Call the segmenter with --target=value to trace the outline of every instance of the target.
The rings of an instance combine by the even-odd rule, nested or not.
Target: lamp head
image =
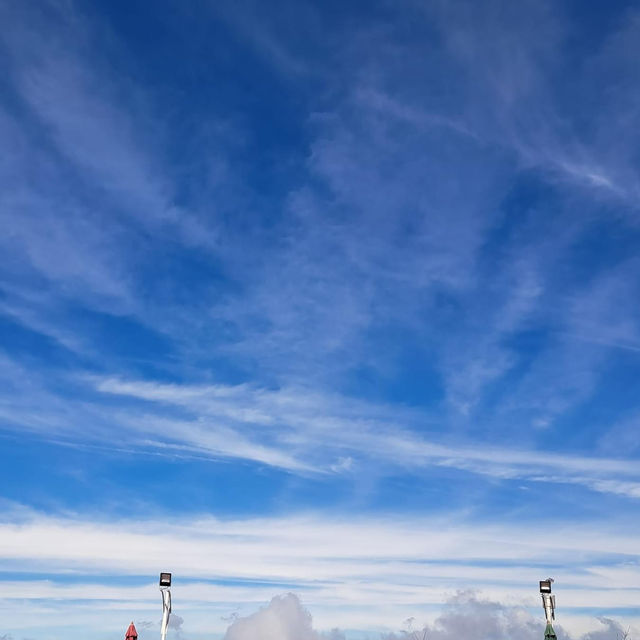
[[[550,594],[551,592],[551,585],[554,581],[551,577],[546,580],[540,581],[539,586],[540,584],[540,593],[543,594]]]
[[[161,588],[166,587],[170,587],[171,585],[171,573],[165,572],[161,572],[160,575],[159,585]]]

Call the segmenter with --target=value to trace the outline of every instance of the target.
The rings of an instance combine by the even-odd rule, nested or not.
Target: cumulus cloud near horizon
[[[540,640],[544,627],[542,615],[536,619],[526,608],[507,605],[481,597],[473,591],[462,591],[448,601],[443,611],[431,624],[417,625],[415,617],[409,620],[409,625],[400,631],[386,633],[380,632],[369,636],[370,640],[488,640]],[[273,597],[268,605],[245,617],[237,617],[227,630],[223,640],[344,640],[349,637],[341,630],[322,631],[314,629],[312,616],[293,592]],[[608,618],[598,618],[601,628],[579,636],[571,636],[558,624],[554,626],[559,640],[630,640],[636,636],[619,622]]]
[[[224,640],[293,640],[319,640],[326,637],[313,629],[311,615],[294,593],[287,593],[273,598],[267,606],[246,617],[237,618],[229,627],[225,635]],[[334,640],[344,640],[344,635],[337,633],[332,633],[330,637]]]

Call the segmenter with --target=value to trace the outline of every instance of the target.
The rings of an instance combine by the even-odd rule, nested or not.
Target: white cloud
[[[472,524],[456,516],[437,518],[343,518],[319,515],[224,520],[207,517],[197,518],[102,521],[90,519],[55,517],[21,511],[14,515],[6,512],[0,530],[2,567],[28,573],[36,564],[41,572],[72,571],[80,576],[110,572],[132,575],[155,575],[156,568],[170,561],[179,585],[182,578],[209,578],[251,581],[250,589],[268,589],[266,581],[290,583],[332,600],[375,601],[386,592],[387,603],[395,592],[399,602],[406,598],[413,602],[425,601],[428,593],[436,600],[442,585],[456,586],[462,581],[484,590],[506,590],[521,597],[529,590],[542,562],[552,567],[573,567],[569,580],[580,587],[585,604],[592,597],[610,606],[621,596],[621,602],[632,602],[634,594],[621,595],[637,581],[638,569],[631,561],[635,553],[634,538],[623,523],[605,528],[590,522],[578,527],[569,522],[553,521],[554,538],[540,537],[537,532],[548,524],[496,525]],[[218,599],[224,591],[246,595],[247,585],[223,583],[216,585],[180,585],[182,592],[194,599],[199,589],[204,599]],[[109,587],[97,587],[96,597],[108,598],[115,592]],[[36,592],[51,595],[51,584],[42,582]],[[565,606],[579,606],[571,593],[564,596]],[[126,595],[133,598],[144,597],[142,592],[135,589]],[[80,592],[71,586],[67,597],[78,597]]]
[[[463,639],[492,640],[506,638],[519,638],[523,640],[536,640],[540,637],[543,626],[542,616],[534,617],[531,612],[521,607],[505,605],[497,601],[484,598],[471,591],[461,591],[449,599],[442,612],[434,621],[421,627],[413,616],[407,619],[401,632],[382,634],[382,640],[419,640],[423,638],[431,638],[435,640],[456,640]],[[345,634],[337,629],[327,632],[319,633],[313,629],[311,614],[304,608],[296,595],[290,593],[274,597],[268,605],[257,612],[234,621],[225,634],[225,640],[251,640],[258,637],[267,640],[294,640],[345,639]],[[567,640],[573,637],[582,640],[620,640],[630,631],[630,627],[624,627],[620,621],[604,617],[590,623],[591,629],[585,633],[569,635],[561,624],[556,623],[555,627],[559,640]]]
[[[257,638],[264,640],[318,640],[318,634],[312,629],[312,621],[310,613],[303,608],[298,598],[293,594],[289,594],[274,597],[268,605],[257,612],[247,617],[238,619],[232,623],[224,636],[225,640],[253,640]]]
[[[315,392],[300,388],[262,389],[246,385],[184,386],[108,378],[95,380],[96,388],[101,392],[148,401],[150,410],[144,419],[130,419],[126,421],[132,430],[171,438],[202,453],[245,458],[294,471],[349,471],[360,460],[372,459],[390,469],[397,465],[416,470],[431,465],[446,467],[497,478],[527,478],[537,481],[580,484],[597,491],[617,493],[636,498],[634,478],[639,474],[634,460],[565,454],[539,450],[513,449],[470,442],[452,444],[424,437],[418,430],[427,417],[416,413]],[[187,411],[188,419],[163,418],[166,406]]]
[[[453,593],[443,602],[428,610],[418,604],[401,610],[383,603],[375,609],[360,608],[345,617],[344,610],[328,609],[318,604],[308,607],[302,605],[309,600],[292,593],[285,593],[258,600],[250,599],[236,607],[231,614],[221,615],[230,605],[217,606],[214,602],[204,606],[180,599],[180,607],[184,615],[173,615],[170,633],[180,637],[215,637],[227,640],[243,640],[256,637],[277,640],[341,640],[364,637],[388,640],[421,640],[424,636],[438,640],[461,638],[524,638],[533,640],[541,635],[544,623],[541,607],[527,608],[518,603],[507,604],[493,596],[467,590]],[[140,620],[140,616],[157,614],[158,604],[131,602],[118,604],[93,602],[88,605],[57,598],[54,605],[8,601],[15,614],[46,616],[50,625],[57,625],[72,611],[75,625],[66,626],[74,633],[84,625],[93,625],[97,615],[102,621],[102,630],[119,629],[118,622],[130,614]],[[580,616],[559,612],[561,619],[554,625],[560,640],[618,640],[628,628],[634,635],[637,620],[603,617],[597,619],[586,613]],[[15,633],[24,633],[26,628],[44,638],[51,637],[45,623],[41,626],[11,626]],[[143,638],[158,625],[143,620],[135,623]],[[402,631],[392,632],[387,630],[400,627],[401,614],[412,613],[404,622]],[[344,630],[330,625],[337,620],[349,625]],[[16,625],[12,615],[10,625]],[[126,597],[127,589],[121,593]]]
[[[77,395],[72,407],[62,395],[48,390],[43,379],[7,358],[0,359],[0,376],[5,382],[6,393],[0,405],[0,414],[7,429],[24,430],[73,446],[95,446],[176,457],[208,459],[241,459],[303,475],[359,474],[364,470],[379,477],[400,472],[415,474],[446,469],[509,482],[525,480],[558,484],[577,484],[594,491],[637,498],[640,480],[635,459],[584,455],[538,449],[490,445],[482,440],[439,435],[437,418],[423,412],[346,398],[340,395],[299,387],[269,389],[248,385],[180,385],[107,377],[69,378],[67,382]],[[107,397],[116,395],[120,400],[115,406]]]

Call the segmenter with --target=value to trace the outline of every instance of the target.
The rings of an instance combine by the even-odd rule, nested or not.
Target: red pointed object
[[[132,621],[126,632],[125,639],[126,640],[137,640],[138,636],[138,635],[137,631],[133,622]]]

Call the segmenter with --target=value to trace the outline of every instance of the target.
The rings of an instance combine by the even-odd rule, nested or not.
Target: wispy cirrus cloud
[[[63,389],[73,389],[77,400],[69,406],[66,391],[48,389],[46,384],[38,383],[24,367],[6,359],[2,371],[8,387],[0,409],[6,426],[19,432],[23,430],[75,446],[90,445],[110,446],[115,442],[122,446],[180,456],[243,460],[296,474],[345,474],[352,477],[367,469],[376,468],[375,475],[416,474],[449,469],[509,483],[525,481],[584,486],[590,490],[636,498],[640,492],[637,463],[633,458],[586,455],[543,448],[506,446],[477,438],[453,437],[441,429],[442,416],[414,409],[354,399],[305,387],[264,388],[253,385],[210,385],[164,384],[152,381],[89,376],[78,380],[68,379]]]
[[[502,602],[506,593],[526,604],[542,566],[566,572],[578,592],[565,600],[582,615],[596,602],[596,582],[608,585],[598,601],[610,611],[632,604],[637,580],[630,511],[640,492],[636,458],[638,317],[637,138],[637,11],[617,5],[590,19],[550,2],[462,4],[457,10],[440,2],[376,4],[365,15],[351,5],[334,12],[317,5],[276,2],[266,13],[256,5],[186,8],[160,3],[151,13],[107,11],[67,2],[2,7],[3,89],[0,137],[11,153],[0,159],[0,215],[5,229],[0,280],[0,328],[6,336],[0,361],[0,417],[9,479],[23,463],[24,493],[41,505],[75,514],[6,516],[0,552],[15,598],[5,607],[32,619],[50,612],[56,591],[88,621],[94,609],[129,616],[127,597],[151,618],[157,593],[147,584],[95,585],[108,572],[136,580],[155,572],[170,549],[194,614],[206,629],[204,609],[248,615],[277,591],[296,589],[319,611],[323,629],[365,619],[385,626],[423,609],[430,614],[456,589],[473,586]],[[125,505],[139,515],[129,523],[81,511],[97,503],[110,517]],[[25,567],[52,569],[52,583],[24,574]],[[193,496],[218,516],[194,516]],[[280,514],[230,521],[229,512]],[[558,533],[557,541],[538,537],[541,523]],[[57,473],[44,472],[37,454],[49,457]],[[334,505],[335,515],[317,515],[319,503]],[[65,583],[70,565],[80,578]],[[610,514],[611,528],[593,517]],[[447,638],[447,624],[431,627]]]
[[[353,473],[374,463],[382,474],[395,473],[399,469],[416,474],[427,468],[448,468],[508,481],[526,480],[583,485],[593,490],[638,497],[637,463],[632,459],[585,456],[541,450],[510,448],[469,441],[452,441],[433,432],[431,437],[425,434],[424,425],[428,417],[418,412],[345,399],[300,388],[262,389],[245,385],[189,386],[107,378],[94,380],[95,388],[103,397],[113,395],[129,400],[128,408],[111,408],[96,398],[86,400],[83,408],[75,406],[73,423],[69,424],[69,412],[62,409],[65,401],[43,394],[37,419],[15,405],[6,405],[6,418],[12,417],[16,424],[40,432],[82,442],[86,439],[103,443],[117,441],[140,447],[217,458],[238,458],[296,473]]]
[[[0,135],[12,152],[12,161],[2,165],[2,216],[8,232],[2,240],[6,258],[2,266],[2,311],[28,329],[50,337],[82,357],[94,358],[97,349],[87,334],[87,312],[129,318],[146,326],[149,332],[166,332],[171,319],[161,328],[149,313],[153,295],[141,295],[141,281],[148,290],[157,271],[151,268],[168,243],[200,253],[217,246],[215,215],[204,219],[196,209],[176,205],[176,180],[166,160],[166,125],[163,110],[130,74],[117,74],[113,67],[113,60],[124,53],[116,45],[99,50],[94,41],[110,39],[109,29],[73,6],[52,2],[37,8],[3,7],[4,22],[13,26],[3,33],[2,45],[7,55],[7,100],[0,114]]]

